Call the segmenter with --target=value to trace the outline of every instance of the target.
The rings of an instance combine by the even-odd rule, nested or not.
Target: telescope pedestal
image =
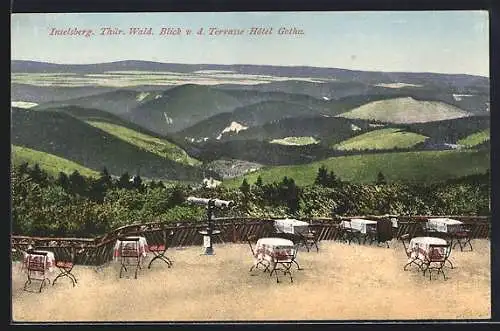
[[[234,201],[228,201],[217,199],[208,199],[204,198],[188,197],[188,201],[201,205],[206,205],[207,217],[208,222],[206,231],[200,231],[199,233],[203,235],[203,246],[205,247],[205,251],[203,255],[215,255],[212,245],[212,238],[214,234],[220,234],[220,230],[215,230],[214,221],[212,217],[215,208],[231,207]]]
[[[212,247],[206,247],[205,250],[206,251],[202,254],[200,255],[210,255],[208,256],[216,255]]]
[[[200,255],[216,255],[213,248],[212,243],[212,239],[214,235],[220,234],[220,230],[214,230],[209,233],[209,231],[199,231],[199,232],[203,237],[203,244],[205,248],[205,250],[203,254]]]

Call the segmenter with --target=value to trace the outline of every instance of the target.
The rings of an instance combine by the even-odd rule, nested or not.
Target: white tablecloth
[[[456,220],[448,218],[433,218],[428,220],[427,225],[428,229],[433,230],[439,232],[449,233],[458,231],[463,223],[463,222]]]
[[[347,228],[351,227],[352,229],[357,230],[364,234],[368,233],[367,232],[367,227],[376,227],[377,221],[371,220],[352,218],[349,226],[349,221],[342,221],[341,226]]]
[[[54,273],[56,260],[53,252],[49,251],[40,250],[36,250],[36,252],[40,252],[47,253],[45,263],[45,271],[46,275]],[[24,257],[23,261],[24,265],[23,268],[25,272],[28,272],[28,261],[34,261],[38,260],[38,262],[42,262],[45,257],[42,255],[40,255],[24,253]],[[42,273],[36,272],[35,271],[35,275],[40,276],[41,274]]]
[[[140,255],[146,258],[148,250],[148,246],[147,241],[145,237],[135,236],[130,236],[125,238],[137,238],[139,239],[138,243],[138,247]],[[136,243],[134,241],[130,242],[117,240],[114,249],[114,256],[115,260],[119,258],[121,255],[121,245],[134,244]]]
[[[436,245],[447,244],[446,240],[440,238],[432,237],[415,237],[410,240],[409,248],[411,251],[411,258],[413,259],[417,258],[424,261],[429,251],[429,245]]]
[[[292,241],[287,239],[279,238],[262,238],[257,241],[256,248],[256,256],[254,262],[256,264],[261,261],[267,261],[271,263],[271,264],[275,262],[275,257],[276,257],[282,254],[293,255],[294,251],[294,245]]]
[[[276,229],[279,233],[288,233],[292,234],[307,233],[308,229],[309,223],[302,221],[301,221],[294,219],[278,219],[280,220],[275,220],[274,225]]]

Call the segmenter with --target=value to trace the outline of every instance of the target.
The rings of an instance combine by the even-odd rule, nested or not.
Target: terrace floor
[[[297,258],[303,270],[293,270],[294,283],[280,274],[281,283],[276,284],[276,278],[257,270],[248,273],[253,261],[247,244],[214,245],[215,256],[200,255],[202,247],[190,247],[182,249],[170,249],[168,255],[175,261],[172,268],[157,260],[149,270],[145,268],[139,271],[138,278],[118,278],[119,265],[116,261],[97,273],[93,267],[76,266],[74,270],[79,282],[74,289],[68,279],[59,279],[55,286],[48,286],[40,294],[22,291],[26,276],[21,272],[19,263],[14,263],[12,271],[12,321],[187,321],[344,320],[470,319],[491,318],[490,279],[490,240],[473,240],[474,252],[462,252],[458,249],[453,250],[451,259],[457,268],[445,270],[449,280],[443,280],[442,275],[433,276],[432,282],[414,268],[403,272],[406,257],[401,243],[392,242],[391,248],[326,241],[320,242],[320,253],[300,251]]]

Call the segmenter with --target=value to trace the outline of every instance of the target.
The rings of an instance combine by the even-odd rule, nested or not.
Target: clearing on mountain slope
[[[376,120],[382,122],[397,123],[401,124],[406,123],[420,123],[471,116],[472,114],[459,108],[442,102],[430,101],[421,101],[408,97],[406,98],[398,98],[376,101],[363,105],[352,110],[338,115],[338,117]]]

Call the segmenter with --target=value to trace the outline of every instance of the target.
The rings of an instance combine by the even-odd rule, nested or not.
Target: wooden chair
[[[429,245],[429,250],[426,255],[425,260],[423,266],[423,272],[425,277],[426,272],[429,271],[429,280],[433,279],[432,278],[432,271],[437,271],[438,274],[442,273],[445,280],[447,279],[445,274],[443,270],[446,262],[450,256],[451,250],[451,246],[448,244],[439,244],[441,245],[433,244]]]
[[[151,260],[148,265],[148,269],[150,269],[152,263],[156,260],[161,260],[167,263],[169,269],[173,264],[172,260],[165,255],[165,254],[172,242],[174,236],[174,232],[170,231],[167,235],[167,230],[162,230],[162,242],[157,244],[148,245],[148,250],[154,254],[154,256]]]
[[[367,242],[371,245],[372,243],[377,241],[377,230],[378,232],[377,226],[369,225],[367,225],[366,228],[366,234],[363,235],[363,244],[366,244]]]
[[[343,241],[347,241],[350,246],[352,240],[354,239],[357,240],[360,245],[361,243],[361,233],[359,230],[355,229],[352,228],[351,219],[347,219],[342,221],[341,226],[341,233],[342,239]]]
[[[76,252],[76,247],[71,247],[70,254],[69,258],[66,257],[61,259],[59,254],[55,254],[56,261],[55,265],[59,270],[60,272],[52,282],[52,286],[54,286],[57,280],[62,277],[68,277],[72,282],[74,288],[76,286],[77,280],[75,276],[72,272],[75,264]]]
[[[404,249],[405,252],[408,259],[408,262],[404,265],[403,270],[406,271],[409,266],[413,264],[417,266],[421,271],[422,269],[422,261],[416,257],[412,257],[412,249],[406,245],[406,240],[410,240],[410,234],[407,233],[399,237],[403,245]]]
[[[137,274],[139,269],[141,269],[140,263],[141,259],[139,244],[139,238],[121,238],[120,241],[121,241],[120,246],[121,265],[119,277],[120,279],[122,276],[122,272],[125,271],[127,272],[127,266],[131,266],[135,267],[135,274],[134,278],[137,279]]]
[[[41,292],[43,287],[44,287],[47,281],[50,286],[50,279],[46,275],[47,252],[42,252],[34,250],[27,250],[27,275],[28,279],[25,283],[23,290],[28,291],[28,286],[35,280],[40,281],[40,286],[37,292]]]
[[[253,257],[257,259],[258,257],[257,253],[255,251],[253,246],[253,242],[255,242],[256,236],[252,235],[249,236],[248,235],[246,240],[249,246]],[[251,272],[254,268],[259,269],[259,265],[265,266],[264,271],[267,271],[269,268],[269,262],[266,260],[260,260],[250,268],[249,272]]]
[[[376,232],[377,232],[376,237],[378,243],[385,243],[388,249],[389,247],[389,242],[393,239],[394,235],[393,231],[392,222],[389,218],[383,218],[377,221]]]
[[[24,250],[20,248],[11,248],[11,259],[14,261],[19,261],[20,263],[20,271],[23,272],[26,266],[26,263],[24,263],[24,257],[28,254],[27,251],[28,250],[32,248],[28,248],[27,250]]]
[[[458,231],[453,233],[454,244],[453,244],[452,248],[455,248],[456,245],[459,244],[460,249],[462,252],[464,248],[468,245],[469,245],[471,251],[473,250],[472,243],[471,245],[472,235],[473,225],[471,224],[462,224],[459,230]]]
[[[304,245],[306,248],[308,252],[309,252],[312,247],[316,247],[317,252],[319,252],[318,242],[319,236],[319,226],[315,225],[310,225],[308,229],[308,232],[301,234]]]
[[[270,277],[275,272],[277,284],[279,282],[278,271],[281,271],[284,275],[288,274],[290,276],[290,280],[293,284],[293,278],[291,272],[291,268],[293,263],[298,264],[295,259],[297,254],[297,245],[293,248],[281,249],[276,250],[273,263],[273,268],[270,273]]]

